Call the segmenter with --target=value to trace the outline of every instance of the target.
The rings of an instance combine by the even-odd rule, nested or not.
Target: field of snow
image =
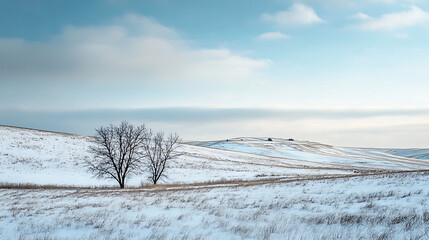
[[[208,142],[191,142],[183,144],[178,151],[184,152],[181,157],[170,163],[166,173],[166,178],[162,179],[162,183],[186,183],[228,180],[249,180],[265,178],[316,176],[343,174],[356,174],[377,171],[393,171],[429,169],[429,159],[423,157],[424,148],[420,150],[419,158],[411,158],[410,150],[366,149],[337,147],[306,141],[289,141],[282,139],[276,139],[270,140],[254,138],[237,138],[222,141]],[[7,183],[18,183],[49,184],[75,186],[113,186],[117,183],[112,180],[102,180],[93,178],[91,174],[87,172],[85,161],[92,158],[88,150],[91,144],[91,137],[12,127],[0,126],[0,182]],[[126,184],[130,186],[137,186],[148,183],[148,176],[143,174],[136,176],[132,176]]]
[[[429,239],[429,173],[401,173],[372,176],[359,176],[344,178],[244,186],[176,190],[167,188],[118,190],[82,189],[71,190],[45,189],[3,189],[0,193],[0,232],[0,239],[344,239]]]
[[[91,137],[13,127],[0,126],[0,239],[417,239],[429,239],[429,149],[380,149],[337,147],[308,141],[290,141],[283,139],[239,138],[217,141],[186,142],[178,148],[183,154],[168,166],[166,178],[157,186],[150,185],[146,175],[133,176],[125,185],[129,187],[120,191],[115,181],[95,179],[87,170],[85,162],[94,158],[88,150],[92,143]]]

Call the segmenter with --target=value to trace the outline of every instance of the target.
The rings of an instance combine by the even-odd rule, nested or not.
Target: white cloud
[[[423,0],[368,0],[369,2],[374,3],[379,3],[390,4],[402,2],[402,3],[406,2],[411,3],[421,2]]]
[[[396,2],[398,0],[368,0],[369,2],[374,3],[378,3],[391,4]]]
[[[309,24],[324,22],[316,13],[313,8],[307,6],[303,4],[297,3],[293,5],[286,11],[281,11],[274,14],[265,13],[261,15],[261,20],[269,22],[273,22],[279,25],[287,26],[304,25],[311,25]]]
[[[290,38],[290,36],[286,34],[279,32],[266,32],[268,33],[264,33],[258,36],[258,39],[261,40],[272,41],[285,40]]]
[[[426,0],[322,0],[324,1],[318,0],[300,0],[300,2],[303,2],[310,5],[322,5],[330,7],[348,7],[353,8],[365,6],[383,5],[406,4],[415,4],[424,2]],[[276,0],[282,3],[290,3],[290,0]]]
[[[66,27],[60,35],[47,42],[33,42],[20,39],[0,39],[0,79],[31,81],[35,79],[42,80],[104,81],[122,81],[147,82],[184,80],[203,81],[231,81],[248,78],[269,64],[268,60],[254,59],[236,54],[225,48],[199,48],[191,47],[175,30],[161,24],[150,18],[137,15],[127,15],[118,19],[111,25],[106,26]]]
[[[366,14],[360,12],[356,14],[351,17],[352,19],[363,20],[368,20],[373,19],[373,18]]]
[[[406,11],[386,14],[384,14],[378,18],[373,18],[361,13],[360,14],[362,22],[358,26],[359,29],[372,31],[381,30],[392,30],[402,28],[409,27],[424,23],[429,22],[429,12],[426,12],[416,6],[412,6],[410,10]]]

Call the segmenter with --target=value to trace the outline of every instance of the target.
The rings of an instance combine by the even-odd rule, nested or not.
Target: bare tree
[[[118,126],[110,125],[107,127],[101,127],[96,130],[96,135],[94,139],[94,144],[90,149],[93,154],[94,152],[94,159],[86,161],[90,170],[97,178],[112,178],[116,180],[122,189],[125,187],[126,176],[139,173],[141,170],[143,155],[144,144],[147,142],[146,140],[148,132],[144,125],[136,126],[124,121]]]
[[[149,132],[144,145],[145,156],[146,158],[150,174],[150,179],[154,185],[163,175],[169,161],[181,155],[176,151],[181,142],[180,137],[176,134],[171,134],[166,138],[163,132],[159,132],[155,134]]]

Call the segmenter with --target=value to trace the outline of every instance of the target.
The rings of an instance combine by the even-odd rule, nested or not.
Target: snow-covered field
[[[113,188],[85,188],[89,186],[116,186],[115,181],[94,179],[86,170],[85,161],[93,158],[88,151],[91,141],[91,137],[11,127],[0,126],[0,218],[0,239],[429,239],[429,171],[429,149],[377,149],[338,147],[307,141],[288,141],[284,139],[238,138],[218,141],[188,142],[179,147],[183,155],[170,164],[164,184],[156,187],[148,185],[147,175],[133,176],[126,185],[131,187],[124,190]],[[22,183],[59,186],[23,186],[13,185]]]
[[[5,189],[0,192],[0,239],[390,239],[429,239],[429,175],[425,173],[396,174],[311,181],[302,181],[249,186],[166,191],[161,189],[108,190],[84,189],[77,190]]]

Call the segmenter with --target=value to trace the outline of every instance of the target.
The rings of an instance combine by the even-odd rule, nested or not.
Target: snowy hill
[[[278,177],[317,176],[340,174],[352,174],[377,171],[391,171],[429,169],[428,149],[373,149],[336,147],[319,143],[304,141],[288,141],[284,139],[274,139],[270,141],[259,138],[236,138],[222,141],[190,142],[182,144],[180,151],[184,153],[180,158],[171,163],[167,171],[167,178],[163,179],[163,183],[186,183],[228,180],[247,180]],[[91,143],[91,137],[14,127],[0,126],[0,182],[13,183],[28,183],[86,186],[115,185],[115,181],[94,179],[86,170],[85,161],[93,158],[88,150]],[[148,182],[146,174],[130,178],[128,185],[136,186]]]
[[[273,139],[269,141],[259,138],[236,138],[225,141],[212,141],[195,143],[195,145],[227,150],[249,153],[283,159],[290,163],[299,161],[301,164],[305,164],[309,166],[329,166],[344,169],[354,168],[357,169],[366,169],[401,170],[424,169],[429,167],[429,149],[383,149],[357,148],[337,147],[329,145],[306,141],[290,141],[283,139]]]
[[[112,188],[45,188],[3,185],[0,192],[0,239],[335,239],[429,239],[429,192],[427,188],[429,181],[429,171],[419,171],[429,168],[429,161],[425,155],[428,149],[378,149],[338,147],[307,141],[289,141],[282,139],[237,138],[220,141],[188,142],[179,147],[184,154],[169,166],[165,183],[181,183],[177,184],[124,189]],[[93,158],[87,149],[91,144],[91,137],[13,127],[0,126],[0,182],[86,186],[116,185],[114,181],[94,179],[86,170],[85,161]],[[147,176],[142,175],[131,178],[127,185],[139,186],[141,181],[147,182]]]

